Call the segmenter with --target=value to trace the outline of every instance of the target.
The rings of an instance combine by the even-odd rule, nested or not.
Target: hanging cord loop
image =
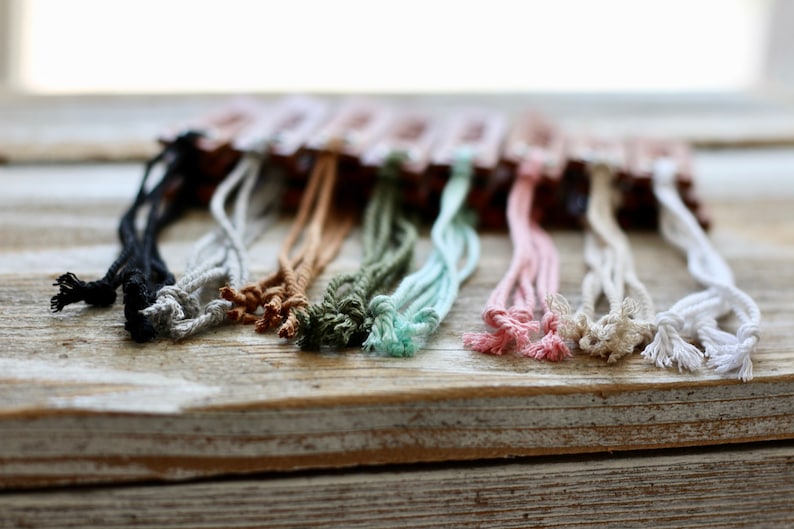
[[[537,224],[532,222],[533,243],[538,260],[538,271],[536,281],[536,293],[543,311],[543,315],[540,321],[540,329],[542,336],[528,345],[526,355],[532,358],[559,361],[571,356],[571,352],[559,332],[560,318],[553,306],[559,287],[559,257],[555,246],[549,234]]]
[[[548,311],[546,297],[558,289],[558,257],[553,243],[548,235],[531,217],[535,190],[543,175],[544,157],[542,152],[534,152],[521,163],[508,198],[507,215],[513,247],[513,256],[507,272],[490,296],[482,317],[485,323],[493,328],[493,332],[466,333],[463,338],[465,346],[483,353],[500,355],[514,349],[518,354],[538,359],[559,360],[570,355],[567,347],[557,334],[558,317]],[[545,312],[542,321],[536,320],[534,314],[539,307]],[[506,307],[512,291],[512,306]]]
[[[737,372],[738,378],[746,382],[752,379],[752,354],[759,340],[761,313],[757,305],[751,297],[735,286],[731,269],[711,243],[692,213],[686,208],[675,186],[676,164],[671,158],[659,158],[654,165],[653,185],[654,193],[660,206],[660,228],[665,239],[686,254],[690,273],[706,290],[688,295],[677,302],[669,309],[657,315],[658,334],[642,353],[646,360],[660,367],[669,367],[675,364],[681,369],[693,370],[700,366],[704,356],[708,358],[707,365],[719,373]],[[720,329],[717,320],[732,312],[740,323],[735,335]],[[689,341],[698,340],[704,347],[704,353]]]
[[[451,308],[457,296],[460,285],[475,271],[478,262],[480,251],[479,239],[474,228],[475,219],[472,211],[463,206],[470,189],[473,172],[472,154],[467,150],[462,150],[455,158],[450,179],[442,192],[440,212],[430,231],[434,249],[423,267],[403,279],[393,294],[375,296],[370,304],[373,321],[369,335],[363,344],[364,348],[397,357],[413,356],[426,339],[436,330]]]
[[[379,172],[375,189],[365,211],[363,222],[363,239],[364,255],[362,265],[357,272],[338,275],[330,281],[322,301],[298,313],[301,335],[298,343],[303,349],[315,350],[325,345],[337,348],[361,345],[368,335],[372,324],[372,318],[368,311],[368,305],[377,292],[391,285],[408,270],[417,238],[417,229],[400,206],[400,169],[406,157],[402,153],[389,156]]]
[[[353,223],[352,213],[335,209],[333,202],[338,170],[338,153],[336,149],[320,154],[312,171],[294,222],[278,256],[279,267],[277,271],[256,283],[248,285],[238,290],[231,287],[221,288],[221,297],[234,304],[228,313],[229,319],[248,323],[255,323],[255,331],[262,333],[276,327],[279,337],[291,339],[297,335],[299,327],[298,313],[310,306],[306,290],[313,280],[337,254]],[[260,307],[264,312],[258,314]]]
[[[582,303],[577,312],[570,316],[567,302],[561,296],[553,302],[557,311],[563,318],[562,333],[566,338],[576,342],[581,350],[591,355],[606,357],[609,363],[613,363],[648,343],[653,337],[655,330],[653,322],[653,303],[647,290],[637,276],[628,239],[617,223],[614,215],[612,189],[613,171],[607,163],[596,162],[589,165],[590,177],[590,194],[586,214],[588,229],[585,234],[584,258],[588,269],[582,284]],[[595,320],[596,304],[602,293],[609,303],[609,313]]]
[[[225,322],[232,303],[217,297],[218,289],[226,284],[239,289],[248,279],[248,257],[246,247],[271,224],[276,210],[282,184],[281,179],[270,173],[259,186],[264,167],[264,155],[257,151],[248,151],[239,161],[228,177],[221,182],[211,200],[209,209],[219,227],[203,237],[196,245],[187,265],[185,273],[175,285],[164,286],[157,294],[157,301],[142,312],[161,334],[177,340],[208,330]],[[231,218],[227,212],[227,203],[234,195],[234,203]],[[257,220],[250,222],[252,213]],[[202,299],[208,297],[209,301],[203,304]]]
[[[144,342],[152,339],[155,334],[154,326],[140,312],[154,301],[157,290],[164,285],[173,284],[174,279],[161,256],[157,244],[157,236],[163,228],[179,217],[193,197],[193,177],[198,174],[197,151],[196,143],[201,134],[191,131],[178,136],[156,156],[146,163],[144,174],[136,198],[120,220],[118,233],[122,248],[118,257],[111,265],[103,278],[92,282],[80,281],[72,272],[61,275],[54,284],[61,290],[51,299],[51,309],[55,312],[61,311],[65,306],[79,301],[98,306],[108,306],[115,302],[117,288],[121,285],[124,295],[125,328],[136,342]],[[164,165],[163,175],[151,190],[146,191],[147,183],[154,168]],[[136,229],[136,219],[145,207],[149,207],[144,228],[140,236]]]

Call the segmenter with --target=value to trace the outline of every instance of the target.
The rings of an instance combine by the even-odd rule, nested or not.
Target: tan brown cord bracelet
[[[298,330],[297,312],[308,307],[309,302],[306,291],[313,280],[336,255],[353,224],[353,215],[338,210],[333,204],[338,172],[338,148],[319,154],[302,199],[294,222],[278,256],[279,269],[258,282],[244,287],[238,291],[229,287],[221,288],[221,296],[235,305],[228,313],[231,320],[255,324],[256,331],[262,333],[277,327],[279,336],[283,338],[294,338]]]

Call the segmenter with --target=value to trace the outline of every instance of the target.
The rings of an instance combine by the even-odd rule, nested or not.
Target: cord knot
[[[238,291],[228,285],[221,288],[219,292],[221,298],[233,304],[227,311],[227,318],[232,321],[239,321],[246,324],[253,323],[259,318],[257,312],[261,304],[262,292],[258,285],[252,284],[243,288]]]
[[[625,298],[617,310],[613,310],[589,326],[579,340],[579,346],[581,350],[595,356],[607,357],[607,363],[615,363],[621,358],[633,353],[636,348],[645,345],[653,339],[656,325],[635,318],[640,310],[639,304],[630,298]]]
[[[740,342],[748,344],[752,343],[754,346],[760,339],[761,333],[760,328],[757,324],[750,322],[740,326],[737,331],[737,337]]]
[[[394,323],[397,313],[395,304],[390,296],[380,295],[374,297],[370,303],[369,309],[372,319],[372,325],[369,335],[362,345],[367,350],[384,351],[384,344],[397,342],[397,337]]]
[[[708,356],[708,365],[713,368],[719,373],[725,373],[737,370],[740,379],[745,382],[753,378],[751,356],[760,338],[760,330],[757,324],[753,322],[749,322],[740,326],[735,336],[725,340],[722,344],[711,343],[706,345],[706,356]],[[727,332],[723,334],[730,336]]]
[[[53,286],[59,286],[59,293],[51,298],[50,305],[52,312],[59,312],[67,305],[82,301],[90,305],[103,307],[112,305],[116,299],[116,289],[107,279],[101,279],[96,281],[86,282],[79,279],[75,274],[69,272],[59,276]]]
[[[521,353],[529,346],[531,337],[539,332],[541,323],[534,321],[531,311],[524,307],[514,306],[507,309],[499,308],[490,308],[483,312],[483,320],[489,325],[494,328],[493,332],[471,333],[464,334],[464,345],[472,349],[486,354],[501,355],[513,347]]]
[[[548,310],[544,315],[540,323],[544,334],[539,341],[529,344],[525,351],[526,356],[540,360],[560,361],[571,356],[570,349],[558,332],[561,318],[559,314]]]
[[[373,298],[370,304],[369,309],[374,319],[379,319],[389,315],[395,314],[397,310],[394,301],[390,296],[382,295],[378,295]]]
[[[154,303],[150,306],[142,310],[142,314],[147,317],[154,327],[161,333],[168,333],[168,329],[177,323],[183,320],[194,318],[200,313],[201,309],[199,301],[180,287],[172,285],[165,285],[157,293],[157,297]]]
[[[642,351],[641,355],[648,363],[652,363],[661,368],[668,368],[675,364],[679,367],[679,372],[685,370],[694,371],[701,365],[703,358],[703,353],[696,347],[685,340],[681,335],[686,320],[677,313],[672,311],[666,311],[658,314],[656,318],[656,332],[653,338]]]
[[[417,312],[410,321],[404,316],[398,313],[394,322],[395,336],[395,340],[386,344],[385,350],[390,356],[397,357],[413,357],[422,345],[423,339],[433,333],[440,326],[441,317],[433,307],[424,307]]]
[[[140,312],[152,303],[154,297],[147,287],[146,280],[141,271],[137,269],[127,273],[123,283],[125,324],[125,328],[136,342],[141,343],[153,340],[157,332],[150,321]]]
[[[370,305],[373,318],[372,328],[367,339],[363,344],[366,349],[383,352],[393,357],[411,357],[417,352],[420,346],[420,338],[429,335],[439,326],[441,318],[437,311],[431,307],[425,307],[416,312],[411,321],[398,312],[391,298],[387,296],[375,296]]]
[[[353,345],[360,345],[366,337],[365,327],[368,317],[361,297],[347,296],[337,301],[327,295],[324,301],[305,310],[299,312],[298,316],[300,324],[301,334],[298,344],[303,350],[318,350],[322,344],[337,348]]]
[[[671,311],[665,311],[657,314],[656,321],[657,328],[662,328],[666,330],[673,330],[679,333],[683,330],[685,322],[681,316],[675,312]]]

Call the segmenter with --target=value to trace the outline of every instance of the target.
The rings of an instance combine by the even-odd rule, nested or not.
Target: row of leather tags
[[[652,139],[638,135],[630,138],[610,139],[568,133],[534,109],[510,117],[488,108],[464,108],[454,111],[398,107],[371,99],[355,98],[334,106],[324,99],[302,96],[289,96],[276,101],[237,98],[200,118],[172,127],[159,138],[165,145],[186,129],[199,132],[200,168],[197,185],[202,200],[208,200],[217,185],[231,170],[244,153],[257,152],[267,156],[268,167],[277,167],[287,175],[282,204],[284,211],[296,208],[317,154],[334,149],[339,155],[338,200],[363,209],[379,169],[392,154],[402,154],[401,183],[404,207],[414,209],[423,219],[432,220],[438,211],[439,198],[456,156],[463,151],[471,153],[474,175],[468,202],[478,213],[482,229],[504,229],[506,199],[518,167],[527,156],[540,154],[544,162],[543,179],[537,186],[532,215],[544,226],[555,228],[581,227],[589,189],[589,164],[606,163],[613,169],[617,217],[623,229],[655,229],[658,213],[651,182],[654,162],[661,157],[672,158],[677,168],[677,186],[683,200],[705,228],[709,220],[694,190],[690,147],[680,141]]]

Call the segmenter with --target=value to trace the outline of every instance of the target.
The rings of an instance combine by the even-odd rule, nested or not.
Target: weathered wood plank
[[[761,93],[605,94],[473,94],[375,95],[397,105],[418,107],[441,113],[464,106],[485,106],[512,114],[534,108],[542,110],[570,131],[585,131],[608,135],[640,134],[685,139],[703,147],[793,145],[794,138],[794,107],[790,100]],[[7,95],[0,98],[0,161],[12,162],[133,160],[151,156],[157,148],[154,139],[166,127],[204,113],[227,99],[226,95],[96,96],[43,96]],[[321,96],[332,102],[345,97],[337,94]],[[275,98],[277,94],[261,94],[256,97]]]
[[[710,450],[653,452],[641,454],[521,460],[508,463],[493,462],[443,468],[424,466],[299,475],[260,476],[255,479],[213,481],[196,483],[7,493],[0,495],[0,527],[57,528],[99,528],[166,527],[176,529],[209,527],[289,529],[323,527],[369,528],[514,528],[536,527],[585,528],[666,528],[791,527],[794,523],[794,446],[788,444]]]
[[[231,326],[182,343],[133,344],[124,333],[120,306],[100,310],[74,306],[55,316],[47,311],[53,277],[69,269],[85,277],[101,274],[116,252],[115,221],[136,186],[138,167],[104,165],[95,167],[0,167],[0,282],[0,488],[65,483],[160,479],[298,468],[639,449],[794,438],[794,351],[791,346],[794,296],[789,288],[794,260],[794,220],[788,199],[714,203],[715,242],[734,267],[738,283],[756,298],[764,312],[763,338],[755,359],[755,381],[746,385],[704,370],[693,374],[658,370],[635,356],[613,367],[586,356],[555,365],[510,357],[495,358],[463,350],[459,339],[464,330],[483,328],[478,312],[506,266],[510,248],[504,234],[485,235],[482,266],[466,286],[443,328],[414,359],[387,359],[352,351],[319,354],[303,353],[271,336],[255,335],[251,328]],[[640,274],[661,308],[695,287],[681,259],[652,234],[632,234]],[[179,270],[193,242],[211,225],[207,215],[197,211],[164,234],[163,254]],[[581,234],[554,232],[562,257],[562,291],[576,302],[582,273]],[[252,247],[255,273],[268,272],[288,224],[286,220]],[[354,236],[311,291],[315,300],[332,275],[355,268],[361,251]],[[429,249],[426,237],[421,243],[419,259]]]

